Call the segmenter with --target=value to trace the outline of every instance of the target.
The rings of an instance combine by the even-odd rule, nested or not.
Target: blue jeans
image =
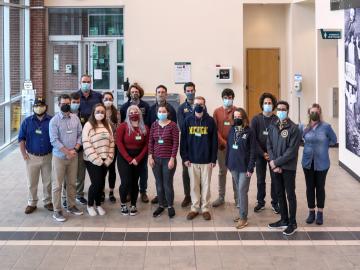
[[[245,172],[241,172],[231,171],[232,176],[236,185],[237,194],[238,198],[239,210],[239,215],[241,219],[247,219],[248,213],[248,193],[249,189],[250,179],[251,178],[247,177]]]
[[[174,202],[174,197],[173,178],[175,173],[176,167],[176,159],[173,169],[169,170],[168,166],[169,158],[155,158],[155,165],[153,171],[156,181],[156,187],[158,198],[160,208],[168,204],[168,207],[172,207]]]

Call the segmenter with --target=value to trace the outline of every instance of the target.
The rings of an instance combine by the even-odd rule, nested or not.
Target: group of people
[[[227,88],[221,93],[222,105],[210,116],[207,110],[205,97],[196,95],[195,84],[191,82],[184,84],[185,102],[180,105],[177,111],[167,102],[167,89],[163,84],[156,87],[156,103],[150,107],[143,99],[144,91],[139,84],[130,85],[127,93],[128,101],[117,110],[111,91],[101,94],[91,90],[91,77],[85,74],[81,79],[79,91],[69,95],[60,95],[58,99],[59,112],[53,117],[47,115],[47,105],[43,99],[36,98],[33,108],[34,114],[22,122],[18,138],[21,152],[26,163],[28,178],[29,198],[25,213],[29,214],[37,209],[37,191],[40,173],[43,183],[44,207],[53,213],[53,218],[58,221],[66,221],[63,209],[74,215],[82,215],[83,211],[76,206],[76,202],[87,206],[89,216],[105,215],[107,211],[101,206],[105,199],[105,185],[107,173],[109,184],[109,201],[116,203],[114,192],[117,166],[121,181],[119,189],[121,214],[133,216],[138,213],[137,206],[138,196],[144,204],[150,201],[147,195],[148,165],[152,170],[155,178],[157,195],[151,202],[158,205],[152,215],[157,218],[166,210],[170,218],[175,217],[173,180],[177,164],[177,155],[180,150],[184,194],[181,207],[192,206],[186,218],[191,221],[201,213],[204,220],[211,220],[210,207],[220,207],[225,201],[227,171],[231,172],[235,204],[239,209],[239,216],[234,220],[238,229],[248,226],[248,194],[251,177],[256,167],[257,185],[257,203],[253,212],[259,212],[265,209],[266,185],[266,172],[268,166],[271,178],[271,209],[282,216],[279,221],[269,224],[269,228],[282,229],[285,235],[292,235],[297,230],[295,181],[299,146],[304,141],[302,164],[306,181],[306,190],[309,212],[307,223],[323,224],[323,211],[325,199],[325,178],[330,165],[328,150],[338,140],[330,125],[322,120],[321,106],[314,103],[308,111],[309,121],[306,125],[297,125],[289,119],[289,104],[285,101],[278,101],[271,93],[264,93],[259,100],[261,112],[250,121],[245,110],[234,106],[235,91]],[[211,204],[210,187],[212,171],[217,162],[219,167],[218,186],[218,197]],[[88,198],[84,198],[84,182],[86,169],[91,182],[88,192]]]

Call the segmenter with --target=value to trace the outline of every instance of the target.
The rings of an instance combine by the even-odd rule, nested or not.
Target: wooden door
[[[272,93],[278,100],[280,89],[280,49],[247,49],[247,79],[246,83],[247,95],[247,110],[250,121],[251,121],[252,117],[261,111],[259,104],[259,98],[263,92],[267,92]]]

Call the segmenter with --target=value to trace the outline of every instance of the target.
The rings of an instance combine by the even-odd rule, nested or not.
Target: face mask
[[[65,104],[61,106],[60,109],[62,112],[66,113],[70,112],[71,108],[69,104]]]
[[[137,94],[132,94],[131,97],[131,99],[137,101],[139,98],[139,94],[135,93]]]
[[[163,121],[167,119],[167,113],[157,113],[157,116],[160,121]]]
[[[133,115],[129,115],[129,119],[132,121],[139,121],[140,117],[139,114],[131,114]]]
[[[99,121],[103,120],[104,118],[104,114],[98,113],[99,114],[95,114],[95,119]]]
[[[46,107],[44,106],[37,106],[33,108],[34,113],[39,116],[43,115],[46,111]]]
[[[84,93],[88,93],[90,91],[91,85],[90,83],[81,83],[81,89]]]
[[[320,120],[320,116],[319,113],[315,112],[310,113],[310,116],[309,116],[311,120],[316,122]]]
[[[273,108],[273,106],[269,104],[264,104],[263,106],[263,110],[265,113],[269,113],[272,112]]]
[[[280,120],[281,121],[285,120],[287,117],[287,111],[277,111],[277,116]]]
[[[187,100],[194,100],[195,96],[195,93],[186,93]]]
[[[105,101],[103,102],[105,106],[106,107],[111,107],[113,105],[113,101]]]
[[[229,107],[232,106],[233,102],[233,100],[229,99],[223,99],[223,103],[225,107]]]
[[[71,103],[70,108],[71,106],[71,111],[73,112],[77,112],[80,106],[80,104],[76,103]]]
[[[243,122],[243,120],[239,118],[235,118],[234,121],[234,125],[237,126],[242,126]]]
[[[196,104],[194,109],[196,113],[201,113],[205,110],[204,109],[201,105],[197,104]]]

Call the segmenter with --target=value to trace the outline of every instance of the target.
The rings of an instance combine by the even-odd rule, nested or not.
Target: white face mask
[[[106,107],[111,107],[113,105],[113,101],[105,101],[103,102],[105,106]]]
[[[104,114],[97,113],[99,114],[95,114],[95,119],[99,121],[103,120],[105,116],[104,115]]]

